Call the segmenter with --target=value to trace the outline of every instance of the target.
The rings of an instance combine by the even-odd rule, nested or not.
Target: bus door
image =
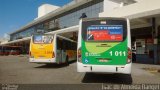
[[[58,63],[62,63],[62,38],[61,40],[58,36],[56,39],[56,45],[57,43],[56,47],[57,45],[56,56],[56,62]]]
[[[57,62],[61,63],[65,63],[66,62],[67,52],[66,54],[67,46],[67,40],[64,39],[60,37],[57,37],[57,59],[56,57]]]
[[[62,62],[65,63],[67,58],[66,59],[67,55],[66,51],[67,49],[67,40],[63,39],[62,42]]]

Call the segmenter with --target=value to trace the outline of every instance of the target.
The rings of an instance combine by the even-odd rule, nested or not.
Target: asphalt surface
[[[61,65],[51,64],[49,65],[43,64],[29,63],[28,61],[28,57],[26,56],[0,56],[0,83],[3,84],[48,84],[98,84],[102,83],[113,84],[155,84],[160,83],[160,78],[159,73],[152,73],[147,71],[141,68],[148,67],[155,67],[160,69],[160,65],[153,65],[139,64],[133,63],[132,68],[132,76],[120,74],[105,74],[85,73],[78,73],[76,70],[76,62],[72,62],[68,65],[63,64]]]

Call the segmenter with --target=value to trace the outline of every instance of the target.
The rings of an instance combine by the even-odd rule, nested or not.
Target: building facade
[[[137,57],[138,62],[160,64],[160,52],[159,43],[160,45],[160,38],[157,36],[160,36],[159,30],[160,24],[160,6],[158,5],[160,2],[159,0],[154,0],[154,2],[151,0],[75,0],[67,4],[62,7],[54,6],[50,6],[55,8],[54,9],[44,5],[40,6],[41,7],[46,7],[50,9],[48,10],[53,10],[51,11],[46,11],[48,13],[43,13],[44,14],[38,16],[36,19],[19,29],[11,33],[10,34],[10,41],[5,44],[16,45],[21,45],[27,48],[28,50],[29,46],[29,42],[31,35],[38,33],[46,33],[56,31],[56,30],[67,29],[74,26],[78,26],[79,24],[80,17],[84,14],[89,18],[100,17],[126,17],[130,19],[131,25],[132,45],[135,50]],[[45,12],[46,9],[43,9],[43,12]],[[39,10],[39,13],[41,13],[41,10]],[[148,7],[148,6],[152,6],[153,7]]]
[[[91,1],[79,6],[72,9],[59,14],[49,18],[44,21],[39,23],[33,24],[33,26],[28,27],[24,29],[21,29],[10,34],[10,39],[11,41],[24,38],[26,37],[30,37],[33,34],[35,34],[39,32],[40,31],[45,32],[43,33],[50,32],[56,30],[65,28],[77,25],[79,24],[79,20],[82,14],[83,13],[84,13],[90,18],[95,17],[99,17],[99,13],[103,12],[103,0],[95,0]],[[76,1],[74,1],[71,3],[75,2],[76,5]],[[54,13],[56,11],[53,11],[53,15]],[[41,18],[40,16],[39,20]]]

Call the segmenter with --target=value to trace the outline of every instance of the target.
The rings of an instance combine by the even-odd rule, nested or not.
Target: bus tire
[[[66,64],[69,65],[68,54],[66,57]]]
[[[125,77],[127,77],[127,81],[126,84],[132,84],[133,83],[132,76],[131,74],[125,74]]]

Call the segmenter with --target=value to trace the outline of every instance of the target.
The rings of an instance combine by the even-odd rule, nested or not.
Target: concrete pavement
[[[133,63],[132,68],[132,77],[128,76],[129,75],[117,74],[103,74],[83,73],[78,73],[76,70],[76,63],[70,63],[70,65],[69,66],[63,65],[47,65],[43,64],[29,63],[28,61],[28,57],[26,56],[0,56],[0,83],[15,84],[73,84],[92,83],[100,83],[119,84],[131,84],[129,83],[138,84],[155,84],[160,83],[160,75],[157,73],[152,73],[141,68],[148,67],[155,67],[160,69],[160,66],[158,65],[153,65],[139,64]]]

